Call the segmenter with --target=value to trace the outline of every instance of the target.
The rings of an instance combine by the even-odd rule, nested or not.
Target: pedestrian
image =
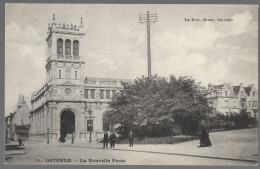
[[[132,130],[130,130],[129,137],[129,146],[132,147],[133,147],[134,138],[134,134],[133,134]]]
[[[110,133],[110,147],[113,148],[114,148],[115,144],[115,139],[116,137],[114,132],[113,130],[111,135]]]
[[[209,140],[209,135],[205,127],[202,127],[202,131],[200,139],[200,147],[208,147],[212,145],[210,139]]]
[[[18,139],[19,146],[22,146],[23,144],[23,142],[21,138]]]
[[[107,148],[108,144],[108,134],[106,130],[104,134],[103,144],[103,148],[107,147],[105,148]]]

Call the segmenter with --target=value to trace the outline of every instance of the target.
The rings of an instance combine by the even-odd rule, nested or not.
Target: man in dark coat
[[[115,144],[115,139],[116,137],[114,132],[113,130],[111,135],[110,133],[110,147],[113,148],[114,148]]]
[[[207,132],[205,127],[203,127],[202,130],[200,141],[200,147],[207,147],[212,145],[210,140],[209,137],[208,132]]]
[[[133,145],[134,137],[134,133],[133,135],[132,129],[129,134],[129,146],[132,147]]]
[[[104,148],[108,146],[108,135],[107,131],[105,131],[104,136],[103,142],[103,146]]]

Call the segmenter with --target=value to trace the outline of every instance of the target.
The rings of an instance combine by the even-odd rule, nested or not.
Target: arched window
[[[61,54],[62,56],[63,52],[63,40],[62,39],[58,39],[57,42],[57,54]]]
[[[71,41],[67,39],[65,42],[65,55],[71,55]]]
[[[73,56],[79,56],[79,43],[76,39],[74,42],[73,40]]]

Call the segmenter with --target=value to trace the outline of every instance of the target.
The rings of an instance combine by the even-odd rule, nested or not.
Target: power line
[[[150,14],[148,10],[146,14],[140,14],[139,17],[139,23],[143,23],[146,24],[147,28],[147,51],[148,67],[148,77],[151,77],[151,55],[150,38],[150,26],[153,22],[154,23],[158,22],[158,17],[156,13],[154,14]]]

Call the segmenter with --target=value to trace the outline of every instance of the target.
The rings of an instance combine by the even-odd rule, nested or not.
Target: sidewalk
[[[21,155],[25,154],[24,147],[22,146],[18,146],[18,143],[16,142],[12,142],[14,141],[7,143],[5,145],[5,156],[17,155]],[[9,147],[6,147],[7,146]]]
[[[257,133],[255,136],[254,134],[259,130],[252,132],[252,137],[248,137],[248,132],[244,135],[238,131],[232,131],[222,132],[210,133],[210,138],[212,143],[212,147],[199,147],[199,140],[185,142],[171,145],[169,144],[153,144],[134,145],[134,147],[129,147],[128,144],[118,144],[111,150],[131,151],[153,153],[158,153],[163,154],[176,155],[207,158],[221,159],[241,161],[245,161],[258,163],[258,142]],[[59,145],[61,146],[84,148],[89,148],[102,149],[104,144],[98,143],[78,143],[74,144]]]

